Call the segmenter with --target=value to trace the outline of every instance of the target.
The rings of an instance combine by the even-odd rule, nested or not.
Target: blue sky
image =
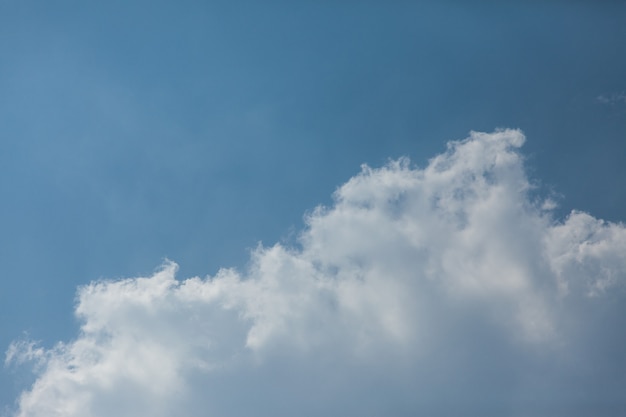
[[[590,224],[587,219],[565,222],[572,209],[619,224],[626,208],[626,98],[626,5],[622,2],[428,2],[267,2],[102,2],[98,4],[1,0],[0,9],[0,256],[4,269],[0,291],[0,345],[7,349],[14,340],[32,339],[48,350],[59,341],[79,340],[80,320],[75,319],[77,288],[96,280],[151,275],[166,258],[179,264],[178,278],[215,276],[222,267],[256,271],[250,253],[261,241],[267,248],[281,241],[286,248],[303,248],[302,259],[327,259],[313,250],[318,237],[305,244],[298,237],[315,228],[302,219],[320,204],[333,207],[333,192],[356,177],[363,162],[376,169],[404,155],[422,169],[452,141],[467,138],[470,131],[492,132],[498,128],[521,128],[527,140],[519,152],[527,180],[538,187],[527,189],[529,203],[550,197],[559,206],[546,213],[517,219],[552,218],[542,233],[550,237],[558,225]],[[45,372],[32,377],[27,366],[7,365],[0,375],[0,404],[12,407],[17,396]],[[619,253],[594,261],[625,283],[624,255]],[[598,415],[626,409],[615,397],[590,397]],[[623,330],[615,326],[613,337],[600,338],[608,351],[624,346]],[[390,415],[384,406],[409,394],[391,391],[372,407]],[[623,390],[624,379],[611,379],[597,369],[580,380],[583,388],[594,378],[605,377]],[[522,409],[527,392],[520,388],[505,412],[515,416],[515,403]],[[502,375],[519,375],[495,367],[485,386],[498,386]],[[613,297],[616,312],[624,309],[623,285]],[[341,415],[341,402],[333,397],[334,411],[320,409],[323,414]],[[596,233],[619,247],[620,234]],[[273,373],[264,368],[251,379],[272,380]],[[394,363],[388,372],[372,371],[397,382]],[[233,387],[239,387],[236,371],[225,377]],[[624,354],[613,353],[607,356],[623,366]],[[576,387],[559,393],[564,403]],[[505,358],[516,355],[498,342]],[[461,397],[462,382],[449,389]],[[421,406],[408,402],[403,414]],[[22,405],[23,415],[40,415]],[[588,346],[579,342],[580,358]],[[257,275],[241,272],[244,281]],[[586,370],[565,368],[578,375]],[[281,369],[282,361],[266,369]],[[449,264],[444,275],[454,275]]]

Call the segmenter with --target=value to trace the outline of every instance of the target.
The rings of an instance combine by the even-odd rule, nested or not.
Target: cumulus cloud
[[[7,362],[35,361],[36,382],[19,397],[15,417],[231,416],[269,416],[294,415],[363,416],[616,415],[626,413],[623,391],[626,387],[626,337],[621,320],[625,311],[626,228],[575,210],[563,221],[552,217],[553,202],[536,199],[519,150],[526,139],[519,130],[504,130],[491,133],[472,133],[468,139],[449,143],[446,152],[431,159],[425,168],[417,168],[404,158],[377,169],[363,166],[361,172],[336,190],[332,207],[318,207],[308,214],[297,245],[258,246],[246,270],[222,269],[215,276],[176,279],[177,264],[168,261],[153,276],[91,283],[78,290],[76,313],[82,324],[77,338],[46,350],[27,340],[12,344],[7,353]]]

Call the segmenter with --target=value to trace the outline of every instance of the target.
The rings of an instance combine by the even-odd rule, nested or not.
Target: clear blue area
[[[75,287],[95,279],[148,274],[167,257],[181,264],[180,277],[213,274],[221,267],[245,267],[249,249],[261,241],[267,244],[293,237],[302,226],[302,214],[320,204],[330,204],[333,189],[359,171],[361,162],[377,166],[405,154],[419,165],[445,148],[445,141],[464,138],[470,130],[492,131],[496,127],[520,127],[529,137],[524,149],[532,176],[542,183],[544,193],[557,193],[562,215],[574,207],[615,222],[626,218],[626,2],[459,2],[302,2],[108,1],[104,2],[0,0],[0,265],[0,346],[3,350],[24,331],[47,346],[72,337],[77,327],[72,315]],[[29,378],[7,368],[0,373],[0,404],[9,404]]]

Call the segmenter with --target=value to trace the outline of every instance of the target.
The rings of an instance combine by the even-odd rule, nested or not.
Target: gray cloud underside
[[[82,324],[76,339],[46,350],[29,341],[16,341],[7,352],[7,363],[31,362],[37,379],[19,398],[15,417],[232,416],[491,416],[612,416],[625,413],[626,333],[621,322],[625,312],[626,228],[574,210],[563,222],[553,219],[551,201],[536,201],[518,149],[526,139],[520,131],[506,130],[490,133],[473,133],[466,140],[450,143],[446,152],[433,158],[424,169],[413,168],[407,160],[394,161],[379,169],[366,167],[336,191],[332,207],[317,207],[307,218],[297,246],[257,247],[245,272],[224,268],[214,276],[176,280],[176,265],[168,262],[152,276],[92,283],[78,290],[76,313]]]

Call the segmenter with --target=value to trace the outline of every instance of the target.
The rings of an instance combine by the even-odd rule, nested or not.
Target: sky
[[[115,1],[104,2],[0,0],[0,301],[0,345],[6,356],[0,372],[0,413],[1,417],[240,416],[589,416],[626,415],[626,332],[621,321],[626,311],[626,55],[626,2],[356,1],[325,2]]]

